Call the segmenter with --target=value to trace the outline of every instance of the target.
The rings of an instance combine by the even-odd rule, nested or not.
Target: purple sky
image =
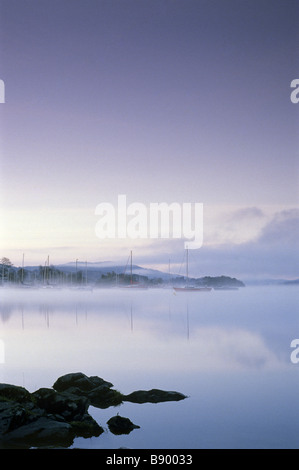
[[[216,273],[221,265],[221,273],[257,275],[268,228],[279,222],[281,228],[269,259],[276,255],[277,263],[268,266],[265,275],[298,276],[298,261],[295,256],[296,236],[289,246],[291,264],[286,262],[279,240],[286,233],[282,229],[297,220],[298,194],[298,126],[299,106],[290,102],[290,83],[298,74],[298,2],[291,0],[207,0],[0,0],[1,45],[0,56],[0,77],[6,85],[6,103],[0,105],[3,254],[19,265],[24,251],[28,260],[42,264],[50,252],[54,263],[80,258],[92,261],[114,258],[126,260],[129,246],[102,245],[95,235],[95,207],[102,202],[116,203],[118,194],[126,194],[129,202],[202,202],[206,208],[207,220],[204,227],[205,246],[195,254],[202,273]],[[136,249],[137,262],[158,265],[165,262],[161,253],[178,260],[182,258],[183,242],[179,255],[173,242],[163,247],[158,260],[159,244],[143,249],[140,243]],[[247,248],[255,253],[257,263],[249,269],[244,254]],[[229,254],[238,253],[239,261],[232,272]]]

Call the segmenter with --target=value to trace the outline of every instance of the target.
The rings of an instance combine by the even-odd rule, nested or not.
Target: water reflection
[[[177,407],[124,404],[120,413],[142,425],[140,432],[119,440],[106,432],[96,440],[76,440],[75,447],[131,448],[264,447],[288,447],[297,444],[294,431],[298,409],[294,407],[297,397],[299,367],[290,362],[290,341],[298,336],[298,289],[287,288],[245,288],[236,292],[212,291],[208,295],[196,294],[173,295],[172,291],[160,289],[129,292],[115,289],[90,292],[66,291],[0,291],[0,346],[5,357],[0,366],[0,381],[25,386],[31,393],[41,387],[50,387],[58,377],[67,373],[80,371],[90,376],[97,375],[115,384],[123,394],[133,390],[158,388],[166,390],[178,390],[190,397]],[[98,423],[105,423],[112,415],[111,410],[104,411],[90,410]]]
[[[218,369],[274,368],[289,364],[288,352],[284,338],[291,330],[294,335],[297,328],[295,318],[290,314],[286,328],[286,310],[272,309],[273,303],[270,295],[267,303],[260,294],[260,305],[257,301],[257,292],[251,299],[247,291],[240,293],[215,292],[209,298],[191,294],[186,297],[173,296],[171,291],[155,290],[144,292],[126,292],[114,290],[101,290],[94,292],[58,291],[54,292],[36,291],[30,292],[4,291],[0,305],[1,327],[1,337],[5,342],[8,352],[8,362],[24,354],[30,344],[30,358],[38,366],[40,357],[49,354],[53,358],[64,357],[65,362],[71,355],[84,357],[89,364],[95,363],[97,357],[109,357],[109,362],[132,361],[142,363],[143,367],[178,370],[188,367],[189,370]],[[280,330],[283,312],[284,333]],[[20,362],[26,365],[21,356]],[[285,306],[281,298],[281,307]]]

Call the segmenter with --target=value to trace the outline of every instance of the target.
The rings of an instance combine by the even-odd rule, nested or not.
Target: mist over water
[[[290,362],[291,340],[299,336],[299,326],[297,309],[298,287],[289,286],[273,287],[248,287],[233,291],[174,293],[172,289],[97,289],[90,291],[71,289],[2,289],[0,305],[0,337],[6,358],[0,365],[0,381],[24,386],[31,392],[41,387],[51,387],[58,377],[69,372],[82,372],[88,375],[97,375],[113,383],[115,388],[126,394],[135,390],[157,388],[182,392],[189,397],[181,402],[138,405],[126,402],[118,408],[99,409],[90,407],[90,413],[104,428],[108,419],[118,412],[140,426],[129,435],[115,436],[108,432],[97,438],[75,440],[74,447],[113,448],[178,448],[299,447],[295,429],[299,416],[297,401],[299,379],[299,365]]]

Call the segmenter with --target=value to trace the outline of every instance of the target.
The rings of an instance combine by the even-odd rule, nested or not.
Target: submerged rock
[[[128,395],[123,395],[123,401],[128,401],[134,403],[138,403],[140,404],[149,402],[150,403],[156,403],[170,401],[179,401],[188,398],[181,393],[173,391],[165,391],[157,389],[153,389],[148,391],[143,390],[135,391]]]
[[[107,422],[109,429],[113,434],[117,435],[124,434],[128,434],[134,429],[138,429],[141,427],[137,425],[136,425],[130,421],[130,419],[116,415],[108,420]]]

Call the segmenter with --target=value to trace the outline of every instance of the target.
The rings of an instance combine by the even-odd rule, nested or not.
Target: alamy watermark
[[[290,347],[295,349],[291,352],[290,359],[293,364],[295,364],[299,363],[299,339],[293,339],[291,342]]]
[[[290,85],[291,88],[295,88],[294,89],[291,93],[290,98],[292,103],[297,104],[299,101],[299,79],[293,79]]]
[[[0,104],[3,103],[1,104],[5,103],[5,86],[4,81],[0,79]]]
[[[169,204],[164,202],[160,203],[151,203],[147,206],[139,202],[134,202],[128,205],[126,195],[118,195],[117,207],[110,203],[104,202],[97,205],[94,213],[100,217],[96,224],[95,231],[98,238],[105,239],[123,239],[127,238],[134,239],[149,239],[168,238],[185,239],[185,248],[193,249],[197,249],[201,247],[203,243],[203,203],[186,203],[180,204],[176,202]]]

